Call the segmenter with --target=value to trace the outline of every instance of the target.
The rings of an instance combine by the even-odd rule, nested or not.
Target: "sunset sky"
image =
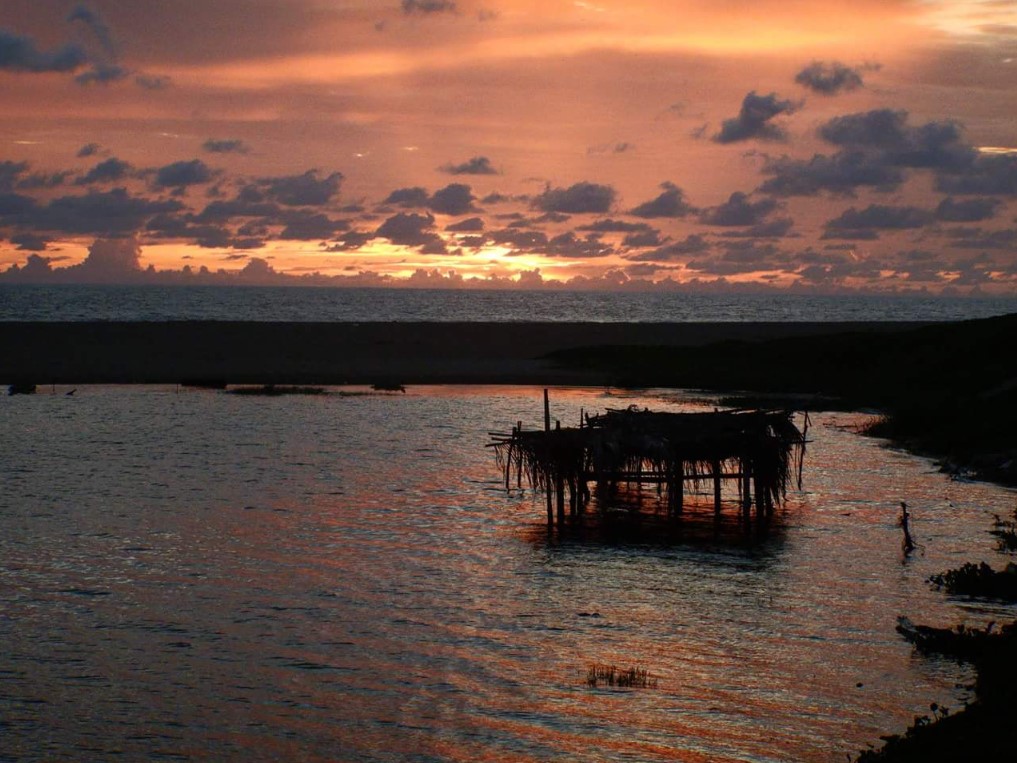
[[[535,286],[553,281],[580,287],[673,288],[676,283],[727,289],[746,282],[822,292],[849,289],[1017,293],[1017,1],[848,0],[821,3],[783,0],[215,0],[5,0],[0,7],[0,268],[4,280],[166,281],[190,279],[323,283]]]

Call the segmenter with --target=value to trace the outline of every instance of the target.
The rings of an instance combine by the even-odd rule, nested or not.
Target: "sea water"
[[[374,289],[300,288],[295,287],[0,285],[0,321],[151,321],[190,320],[295,322],[434,321],[704,322],[773,321],[939,321],[989,317],[1017,311],[1017,297],[856,296],[818,296],[787,294],[752,294],[716,295],[652,292]]]
[[[507,491],[488,443],[488,431],[541,425],[541,391],[529,388],[411,387],[407,394],[371,395],[331,388],[329,394],[270,398],[164,387],[85,386],[0,399],[0,451],[4,459],[0,512],[0,760],[211,759],[336,761],[839,761],[928,712],[931,701],[957,709],[970,694],[971,668],[919,655],[893,631],[898,614],[941,627],[1013,618],[1014,608],[953,599],[929,588],[928,576],[971,560],[1005,564],[991,534],[994,515],[1011,516],[1016,493],[992,485],[951,480],[928,462],[857,434],[862,414],[813,413],[802,491],[793,490],[769,534],[738,531],[734,496],[726,496],[724,528],[715,529],[711,508],[686,510],[687,537],[583,530],[547,532],[542,498],[528,489]],[[661,410],[699,410],[711,405],[676,393],[551,390],[552,416],[569,425],[586,412],[635,405]],[[648,671],[646,687],[589,686],[586,673],[595,664]],[[907,500],[919,550],[905,560],[897,521],[900,500]]]

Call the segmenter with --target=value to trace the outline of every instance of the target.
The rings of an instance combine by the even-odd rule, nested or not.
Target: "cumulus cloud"
[[[443,172],[455,175],[492,175],[499,174],[497,170],[492,166],[490,160],[484,156],[476,156],[466,161],[458,164],[451,163],[444,165],[439,169]]]
[[[710,243],[701,234],[690,234],[684,240],[663,246],[651,251],[629,256],[629,260],[637,262],[665,262],[678,260],[683,261],[692,255],[700,255],[710,251],[711,247]]]
[[[429,195],[426,189],[421,187],[408,187],[394,190],[381,202],[386,205],[392,205],[406,208],[417,207],[423,207],[427,205],[429,199]]]
[[[776,141],[784,140],[785,132],[780,126],[772,123],[773,119],[779,116],[791,114],[798,110],[799,104],[789,100],[780,100],[774,92],[762,97],[753,91],[745,96],[737,117],[723,120],[720,131],[711,138],[716,142],[724,144],[753,139]]]
[[[149,218],[161,213],[180,211],[183,207],[177,200],[153,200],[132,196],[123,188],[116,188],[108,192],[91,191],[83,195],[57,197],[45,205],[32,205],[13,216],[10,221],[27,230],[74,234],[93,234],[101,236],[113,236],[133,233],[142,229]]]
[[[141,272],[140,247],[137,239],[130,237],[123,238],[100,238],[93,243],[85,260],[66,269],[73,272],[77,280],[100,282],[114,282]]]
[[[320,206],[329,203],[338,192],[343,176],[340,172],[334,172],[324,177],[319,177],[317,170],[313,169],[298,175],[262,178],[257,181],[258,187],[271,199],[288,206]]]
[[[629,233],[650,231],[654,229],[648,223],[623,221],[610,218],[605,218],[583,225],[577,227],[577,230],[599,232],[616,232]]]
[[[394,244],[408,246],[423,246],[440,242],[441,238],[431,230],[434,225],[434,218],[431,214],[423,215],[412,213],[398,213],[383,222],[375,232],[375,236],[386,238]]]
[[[549,186],[531,201],[533,207],[548,212],[561,212],[569,214],[598,213],[607,213],[614,203],[616,192],[611,186],[592,183],[583,181],[566,188],[553,188]]]
[[[904,174],[901,169],[889,163],[880,155],[860,150],[838,152],[833,155],[816,154],[809,161],[784,156],[767,160],[762,169],[763,174],[771,176],[758,187],[761,192],[781,196],[805,196],[824,191],[837,195],[853,195],[858,187],[869,187],[882,192],[894,190],[904,181]]]
[[[484,221],[479,217],[472,217],[463,220],[457,223],[451,224],[446,227],[446,231],[453,232],[474,232],[483,231],[485,227]]]
[[[14,34],[5,30],[0,30],[0,70],[31,73],[60,72],[69,72],[77,70],[88,62],[88,56],[81,46],[74,44],[68,44],[51,51],[41,51],[31,38]]]
[[[206,152],[220,154],[232,153],[245,154],[250,153],[250,149],[241,139],[210,139],[204,142],[202,147]]]
[[[629,214],[644,218],[681,218],[696,210],[685,198],[683,191],[677,186],[669,182],[661,183],[662,193],[655,198],[641,204],[630,210]]]
[[[456,13],[456,3],[449,0],[402,0],[401,6],[404,14],[409,15],[425,15],[441,13]]]
[[[132,175],[133,169],[130,164],[115,157],[111,157],[97,164],[84,175],[74,181],[79,185],[87,185],[118,182]]]
[[[1003,155],[978,155],[965,165],[946,168],[937,174],[936,183],[937,190],[954,194],[976,194],[1017,196],[1017,156],[1005,154]]]
[[[633,232],[626,234],[621,244],[627,248],[635,248],[658,247],[664,244],[667,239],[657,229],[650,229],[642,231]]]
[[[953,197],[946,197],[940,202],[935,211],[936,219],[948,222],[977,222],[992,218],[995,214],[997,208],[1001,203],[999,199],[978,197],[969,199],[957,200]]]
[[[454,183],[436,191],[429,199],[427,205],[431,210],[440,214],[456,216],[476,211],[473,202],[475,198],[472,193],[469,185]]]
[[[84,145],[78,151],[76,155],[79,158],[87,158],[99,154],[102,149],[100,144],[92,142]]]
[[[733,192],[727,201],[720,205],[704,210],[700,217],[701,222],[709,225],[722,226],[747,226],[759,224],[770,214],[778,208],[778,203],[772,199],[764,199],[754,202],[744,192]]]
[[[863,85],[863,80],[859,71],[836,61],[830,62],[814,61],[799,72],[795,77],[795,82],[819,94],[829,96],[854,90]]]
[[[930,122],[916,126],[908,124],[908,112],[901,110],[879,109],[866,112],[835,117],[820,127],[819,134],[826,141],[839,146],[857,149],[876,149],[882,152],[881,161],[899,167],[944,169],[964,167],[970,164],[975,154],[974,150],[962,140],[960,124],[952,121]]]
[[[918,207],[908,206],[871,205],[861,210],[852,207],[846,210],[838,217],[828,221],[824,226],[830,230],[899,230],[921,228],[933,221],[933,214],[929,211]]]
[[[161,167],[156,170],[153,183],[156,188],[181,188],[193,185],[205,184],[211,181],[215,174],[211,168],[199,159],[185,161],[179,161]]]

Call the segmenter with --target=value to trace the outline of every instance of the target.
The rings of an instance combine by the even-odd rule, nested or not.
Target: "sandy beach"
[[[564,367],[544,358],[551,352],[582,347],[627,346],[697,347],[719,342],[795,338],[852,331],[887,332],[922,325],[914,323],[309,323],[209,322],[122,322],[11,323],[0,326],[0,383],[173,383],[214,380],[234,384],[497,383],[602,385],[613,381],[604,371]]]

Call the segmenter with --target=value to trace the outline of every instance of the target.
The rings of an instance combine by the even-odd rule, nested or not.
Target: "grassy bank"
[[[887,332],[860,331],[757,341],[732,341],[679,349],[669,347],[599,346],[555,352],[550,358],[562,366],[593,370],[609,375],[618,386],[672,386],[728,392],[737,391],[814,395],[835,399],[837,405],[854,408],[874,408],[886,414],[873,433],[893,439],[915,451],[933,455],[954,469],[967,470],[997,481],[1017,485],[1017,357],[1010,347],[1017,334],[1017,314],[997,318],[944,324]]]

